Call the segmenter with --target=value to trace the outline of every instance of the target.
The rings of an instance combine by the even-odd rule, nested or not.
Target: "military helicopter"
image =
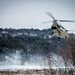
[[[53,15],[49,12],[46,12],[46,14],[50,16],[53,20],[53,21],[42,22],[45,23],[53,22],[52,27],[51,25],[52,35],[55,36],[56,36],[60,38],[69,38],[70,37],[68,33],[69,30],[67,30],[60,24],[58,24],[58,21],[61,22],[75,22],[75,21],[72,20],[56,20]]]

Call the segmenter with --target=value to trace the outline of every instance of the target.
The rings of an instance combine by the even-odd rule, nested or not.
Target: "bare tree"
[[[66,75],[66,72],[68,67],[72,68],[72,65],[74,66],[75,68],[75,39],[74,38],[70,38],[65,40],[65,44],[62,46],[61,55],[64,61],[65,65],[65,75]],[[69,64],[73,64],[71,65]]]
[[[68,41],[70,48],[71,53],[70,57],[72,61],[71,63],[72,63],[75,68],[75,39],[74,38],[70,38]]]

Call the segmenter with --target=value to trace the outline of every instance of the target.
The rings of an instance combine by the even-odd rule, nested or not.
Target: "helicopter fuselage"
[[[52,34],[61,38],[69,38],[69,34],[63,29],[61,29],[61,26],[54,20],[51,28],[52,30]]]

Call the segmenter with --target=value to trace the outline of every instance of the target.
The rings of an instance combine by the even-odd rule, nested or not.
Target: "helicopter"
[[[67,30],[60,24],[57,22],[75,22],[75,21],[71,20],[56,20],[53,15],[49,12],[46,12],[46,14],[50,16],[53,20],[53,21],[42,22],[45,23],[53,22],[52,27],[51,25],[52,35],[55,36],[56,36],[60,38],[69,38],[70,37],[68,31],[70,30]]]

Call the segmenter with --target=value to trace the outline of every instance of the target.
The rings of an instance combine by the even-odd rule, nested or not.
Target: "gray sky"
[[[47,12],[51,12],[54,16],[56,19],[65,19],[70,20],[68,19],[73,20],[75,20],[75,0],[0,0],[0,28],[34,28],[34,29],[36,28],[41,29],[50,28],[52,23],[44,24],[40,22],[42,22],[52,20],[52,18],[51,18],[46,14],[44,13]],[[63,27],[64,26],[66,29],[71,30],[73,30],[71,29],[75,30],[74,27],[75,29],[75,23],[61,23]]]

